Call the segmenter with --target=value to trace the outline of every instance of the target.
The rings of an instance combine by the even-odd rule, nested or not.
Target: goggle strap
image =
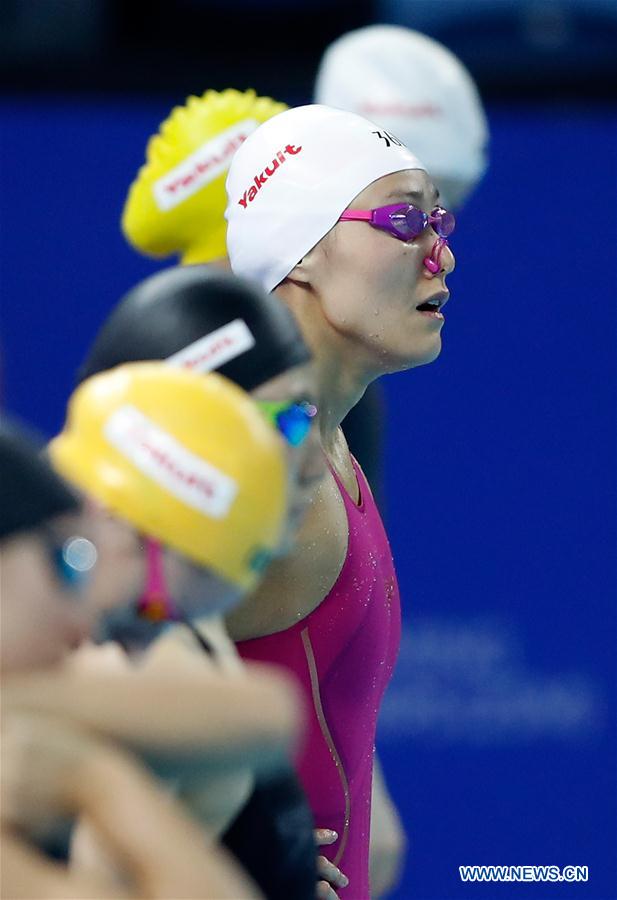
[[[159,622],[169,620],[178,620],[180,616],[170,597],[164,573],[163,556],[160,543],[150,538],[146,538],[145,542],[146,558],[146,583],[144,592],[137,603],[137,611],[140,616],[152,622]]]
[[[346,221],[373,221],[375,211],[369,210],[347,210],[341,215],[339,220]]]

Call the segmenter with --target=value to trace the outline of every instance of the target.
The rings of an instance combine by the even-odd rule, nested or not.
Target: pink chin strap
[[[447,239],[442,238],[438,238],[433,245],[430,256],[424,258],[423,263],[426,269],[433,274],[437,274],[441,269],[441,258],[443,251],[448,244]]]
[[[169,594],[164,572],[162,549],[158,542],[150,538],[146,538],[145,543],[147,568],[145,589],[137,604],[137,611],[139,616],[153,622],[178,621],[181,617]]]

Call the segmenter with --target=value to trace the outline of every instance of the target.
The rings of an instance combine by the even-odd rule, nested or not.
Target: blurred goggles
[[[370,210],[347,210],[340,216],[339,221],[366,221],[374,227],[384,230],[400,240],[408,241],[416,238],[422,234],[430,225],[439,237],[445,239],[451,235],[455,227],[455,219],[454,214],[439,206],[435,207],[430,214],[410,204],[394,204]]]
[[[44,539],[55,573],[63,587],[72,591],[77,591],[83,588],[88,582],[97,559],[97,549],[91,541],[83,537],[75,535],[62,542],[50,530],[44,530]]]
[[[283,436],[289,444],[296,447],[302,445],[308,436],[312,425],[312,421],[317,413],[317,407],[305,401],[300,403],[257,401],[257,405],[268,420]]]

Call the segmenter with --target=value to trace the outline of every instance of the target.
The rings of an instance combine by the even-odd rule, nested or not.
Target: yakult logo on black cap
[[[167,358],[167,363],[177,367],[188,368],[196,372],[205,373],[215,370],[255,346],[255,339],[243,319],[237,319],[198,339],[186,347]]]
[[[287,144],[284,149],[277,152],[271,163],[262,170],[258,175],[254,176],[253,182],[250,187],[245,190],[243,196],[237,201],[239,205],[246,209],[249,202],[252,202],[266,182],[287,159],[285,155],[294,156],[302,151],[302,146],[297,147],[292,144]]]

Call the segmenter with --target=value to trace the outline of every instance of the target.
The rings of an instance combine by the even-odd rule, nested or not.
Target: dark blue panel
[[[92,336],[109,308],[132,283],[158,267],[129,251],[117,226],[126,190],[143,159],[146,140],[169,109],[167,104],[120,104],[70,101],[45,102],[1,101],[2,132],[0,272],[2,288],[3,352],[5,359],[6,399],[12,408],[50,434],[59,428],[76,369]]]

